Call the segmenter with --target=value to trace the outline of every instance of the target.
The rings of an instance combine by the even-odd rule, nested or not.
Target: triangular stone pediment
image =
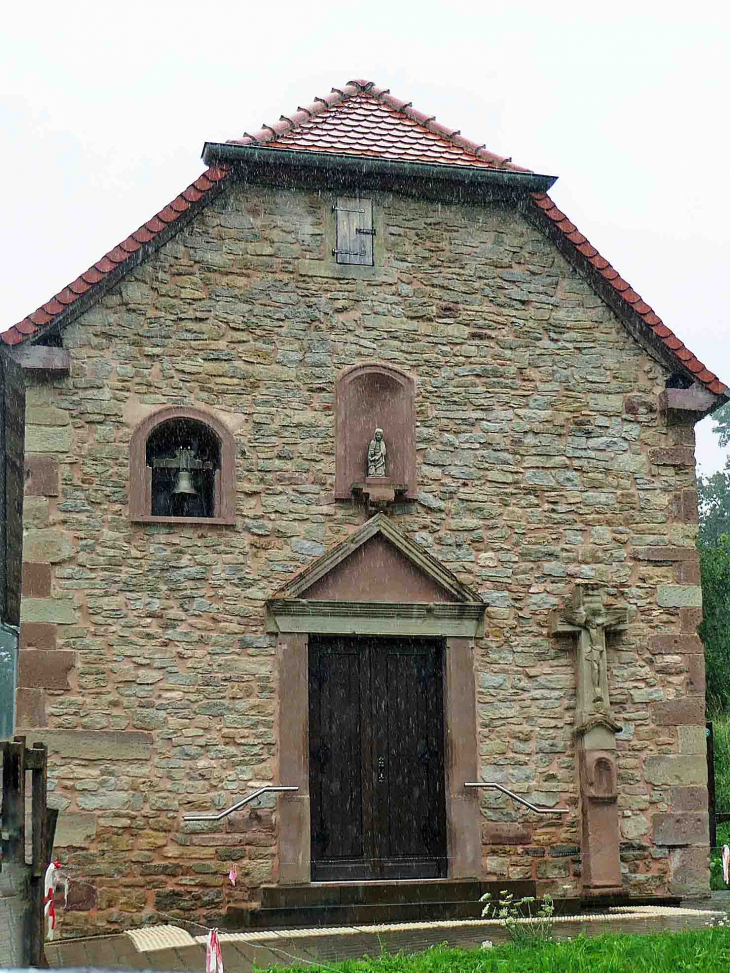
[[[303,599],[320,601],[408,603],[481,603],[480,595],[461,582],[442,564],[398,530],[385,514],[378,513],[352,535],[319,558],[277,592],[273,600]]]

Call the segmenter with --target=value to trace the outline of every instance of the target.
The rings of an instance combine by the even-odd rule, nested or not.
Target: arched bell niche
[[[414,500],[417,493],[417,474],[415,440],[415,379],[400,369],[387,363],[372,362],[348,368],[339,375],[336,384],[336,465],[335,496],[339,499],[351,499],[354,484],[362,483],[367,475],[368,446],[378,428],[382,429],[387,451],[386,478],[394,484],[402,487],[401,494]]]
[[[233,435],[218,417],[198,408],[169,406],[157,410],[138,424],[133,431],[130,442],[129,483],[130,520],[137,522],[235,524],[236,475],[235,470],[236,443]]]

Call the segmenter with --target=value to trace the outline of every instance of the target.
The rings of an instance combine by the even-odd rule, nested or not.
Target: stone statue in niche
[[[386,446],[382,429],[379,427],[375,429],[374,438],[369,442],[367,457],[367,477],[386,477]]]

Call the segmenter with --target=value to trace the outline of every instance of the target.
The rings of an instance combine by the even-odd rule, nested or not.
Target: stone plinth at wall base
[[[605,900],[610,900],[612,905],[615,899],[629,902],[629,897],[620,885],[610,886],[588,886],[584,885],[581,889],[581,903],[589,903],[593,906],[601,903]]]

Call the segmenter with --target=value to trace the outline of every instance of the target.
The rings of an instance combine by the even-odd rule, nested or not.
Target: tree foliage
[[[719,436],[719,445],[724,448],[730,445],[730,401],[712,413],[712,417],[716,424],[713,427],[712,431]]]
[[[698,536],[703,597],[703,622],[698,631],[705,647],[708,712],[716,714],[721,712],[730,713],[730,458],[723,469],[706,478],[698,477],[698,489],[700,522]],[[714,414],[718,424],[715,428],[723,445],[730,443],[730,407],[724,406]]]
[[[713,547],[718,545],[720,538],[724,535],[730,535],[730,460],[724,470],[719,471],[708,477],[698,477],[698,491],[700,523],[698,538],[698,545]],[[730,427],[727,434],[730,435]]]
[[[716,545],[699,547],[703,595],[703,621],[699,629],[699,634],[704,644],[705,650],[707,689],[706,694],[709,713],[730,712],[730,535],[724,534],[719,537]]]

